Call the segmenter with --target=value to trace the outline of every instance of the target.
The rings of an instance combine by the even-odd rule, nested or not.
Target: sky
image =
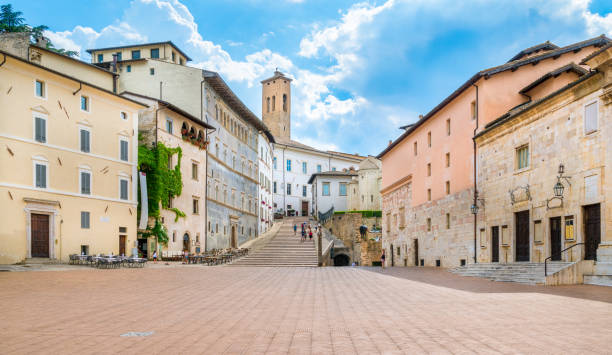
[[[57,47],[79,51],[81,60],[91,61],[85,49],[171,40],[193,59],[189,65],[219,72],[238,96],[257,116],[261,117],[261,92],[260,81],[271,76],[276,68],[292,78],[292,138],[320,149],[376,155],[402,133],[398,127],[417,121],[419,114],[425,114],[479,70],[502,64],[523,49],[548,40],[562,46],[603,34],[612,37],[612,0],[554,0],[548,1],[502,0],[491,1],[423,0],[352,1],[342,0],[198,0],[72,0],[12,0],[13,8],[23,12],[28,25],[49,25],[48,36]]]

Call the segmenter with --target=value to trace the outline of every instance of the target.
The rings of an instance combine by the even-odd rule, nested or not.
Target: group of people
[[[318,224],[314,226],[314,231],[313,233],[313,228],[311,224],[306,222],[302,222],[300,226],[301,226],[301,237],[300,241],[303,242],[308,239],[313,242],[313,234],[315,233],[318,235],[322,235],[322,227]],[[294,235],[297,235],[297,231],[298,227],[295,223],[293,227],[294,231]]]

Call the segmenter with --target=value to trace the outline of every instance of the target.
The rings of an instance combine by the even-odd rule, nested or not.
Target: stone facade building
[[[479,261],[505,263],[519,261],[543,262],[549,256],[554,260],[575,261],[586,260],[590,265],[589,273],[596,275],[612,275],[612,213],[609,177],[612,173],[612,143],[609,138],[612,134],[612,45],[608,45],[582,62],[594,70],[588,71],[574,65],[561,68],[543,76],[527,87],[531,93],[543,86],[558,88],[553,92],[523,104],[488,124],[475,138],[478,149],[478,187],[485,204],[478,221],[479,240],[478,247]],[[560,251],[573,246],[577,246],[565,252]]]
[[[273,76],[261,82],[262,86],[262,121],[269,127],[275,139],[273,163],[273,184],[274,204],[273,209],[275,213],[288,214],[293,213],[303,216],[311,215],[313,210],[312,191],[308,183],[312,174],[327,171],[341,171],[356,167],[363,158],[361,156],[337,152],[319,150],[291,139],[291,79],[276,70]]]
[[[44,44],[30,45],[30,33],[0,35],[0,154],[0,202],[2,206],[0,240],[0,264],[18,263],[34,257],[67,262],[70,254],[130,254],[136,245],[136,177],[138,112],[144,105],[114,93],[114,73],[45,49]]]
[[[174,155],[168,163],[168,168],[173,169],[179,162],[182,181],[182,194],[171,199],[168,207],[177,209],[186,215],[181,216],[169,209],[161,209],[160,213],[162,224],[166,227],[168,235],[168,243],[164,246],[159,245],[158,252],[162,255],[179,255],[184,251],[191,253],[197,253],[204,249],[204,238],[206,230],[205,210],[206,152],[206,144],[204,140],[207,131],[214,128],[198,118],[165,101],[130,93],[121,94],[149,106],[139,112],[138,128],[140,136],[144,139],[141,143],[152,147],[160,143],[169,148],[181,148],[181,162],[178,161],[178,156]],[[145,256],[153,248],[157,247],[154,238],[149,238],[147,245],[141,244],[140,249]],[[191,134],[200,137],[199,141],[190,139]]]
[[[258,229],[260,234],[264,233],[270,229],[273,224],[273,194],[272,190],[273,172],[272,166],[273,160],[273,149],[274,137],[268,132],[266,133],[260,132],[258,141],[259,149],[258,163],[259,169],[259,214]]]
[[[471,212],[471,205],[483,206],[476,188],[476,149],[472,138],[489,123],[512,108],[527,101],[529,93],[521,91],[540,77],[570,63],[579,63],[581,59],[610,42],[608,38],[601,36],[563,47],[547,42],[523,50],[504,64],[478,72],[428,113],[420,118],[415,124],[404,127],[403,134],[378,155],[382,162],[383,230],[383,246],[389,254],[387,261],[408,259],[407,265],[415,265],[451,267],[476,261],[477,236],[475,217]],[[555,87],[542,85],[536,95],[544,95]]]

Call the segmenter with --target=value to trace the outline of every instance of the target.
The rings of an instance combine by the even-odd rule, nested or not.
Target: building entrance
[[[551,255],[551,260],[556,261],[560,261],[562,256],[561,255],[561,248],[562,250],[561,241],[561,217],[550,218],[550,233]]]
[[[601,241],[600,212],[600,207],[599,203],[594,205],[584,206],[583,210],[585,238],[584,240],[585,244],[585,260],[596,260],[597,254],[597,249]]]
[[[31,214],[31,256],[34,257],[49,258],[49,215],[41,214]]]
[[[491,262],[495,262],[495,263],[499,262],[499,226],[493,226],[491,230]]]
[[[515,243],[515,250],[516,256],[515,261],[530,261],[530,249],[529,245],[530,241],[529,234],[529,211],[522,211],[515,213],[515,236],[516,234]]]
[[[302,216],[308,216],[308,213],[309,205],[308,201],[302,201]]]

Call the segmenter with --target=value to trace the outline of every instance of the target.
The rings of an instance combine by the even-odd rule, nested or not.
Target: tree
[[[28,27],[25,23],[25,19],[22,17],[23,13],[19,11],[13,11],[12,4],[0,5],[0,32],[24,32],[28,31]]]

